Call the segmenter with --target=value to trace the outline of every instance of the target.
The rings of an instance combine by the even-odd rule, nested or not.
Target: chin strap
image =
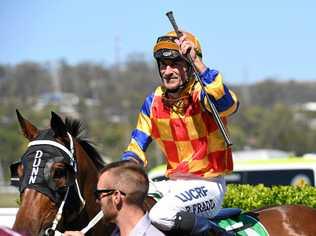
[[[168,90],[165,90],[162,95],[162,98],[164,105],[168,107],[177,113],[184,113],[187,107],[191,102],[192,96],[191,98],[192,93],[192,89],[193,90],[196,83],[195,79],[193,82],[193,78],[188,80],[185,85],[186,88],[182,89],[182,92],[178,95],[180,96],[175,98],[171,97],[168,93]]]
[[[189,82],[189,79],[186,79],[183,83],[176,88],[172,89],[167,89],[166,87],[166,93],[169,94],[171,93],[172,94],[178,93],[185,89],[187,86]]]

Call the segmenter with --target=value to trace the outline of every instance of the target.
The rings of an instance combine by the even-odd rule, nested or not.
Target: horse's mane
[[[92,161],[95,165],[98,170],[100,170],[104,167],[105,163],[102,158],[101,156],[92,143],[86,136],[86,128],[85,128],[80,120],[74,119],[67,117],[66,116],[65,123],[67,129],[70,134],[77,139]]]

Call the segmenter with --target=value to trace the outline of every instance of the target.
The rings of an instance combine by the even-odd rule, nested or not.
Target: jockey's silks
[[[200,84],[191,80],[190,84],[183,95],[183,98],[188,100],[181,103],[184,109],[179,109],[178,104],[170,105],[166,105],[164,94],[164,89],[160,86],[150,95],[145,99],[139,115],[136,129],[132,132],[131,141],[126,150],[123,154],[122,159],[126,159],[133,158],[147,164],[147,159],[145,152],[152,140],[156,140],[164,155],[167,163],[167,170],[166,175],[170,177],[174,175],[193,175],[201,177],[209,178],[231,172],[233,168],[232,155],[231,149],[226,146],[225,141],[211,113],[207,111],[209,108],[205,95],[201,88]],[[200,75],[206,90],[211,96],[212,101],[220,115],[225,127],[227,123],[227,117],[238,109],[238,102],[235,94],[231,91],[223,84],[221,75],[217,71],[208,69]],[[189,96],[185,95],[189,92]]]

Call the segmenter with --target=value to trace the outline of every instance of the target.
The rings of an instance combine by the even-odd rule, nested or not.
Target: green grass
[[[5,208],[18,207],[19,194],[17,193],[0,193],[0,208]]]

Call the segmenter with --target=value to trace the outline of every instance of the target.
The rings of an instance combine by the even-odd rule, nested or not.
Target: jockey
[[[223,176],[233,170],[232,153],[231,148],[226,146],[225,141],[211,114],[211,110],[201,86],[194,77],[193,69],[185,56],[190,53],[192,60],[200,75],[203,84],[218,112],[225,126],[227,125],[227,117],[237,111],[238,103],[236,95],[223,84],[222,75],[216,70],[208,68],[202,61],[202,52],[200,44],[196,37],[188,32],[182,32],[182,36],[178,39],[175,32],[170,32],[158,39],[153,50],[154,56],[157,62],[162,84],[146,97],[139,114],[137,125],[131,135],[131,141],[122,156],[123,160],[132,160],[142,165],[147,165],[146,150],[151,141],[155,140],[163,153],[167,164],[166,176],[170,177],[168,181],[156,182],[154,187],[161,193],[162,197],[151,210],[149,215],[154,225],[165,232],[174,230],[196,234],[213,230],[220,230],[207,218],[212,218],[217,214],[221,207],[226,189],[225,181]]]

